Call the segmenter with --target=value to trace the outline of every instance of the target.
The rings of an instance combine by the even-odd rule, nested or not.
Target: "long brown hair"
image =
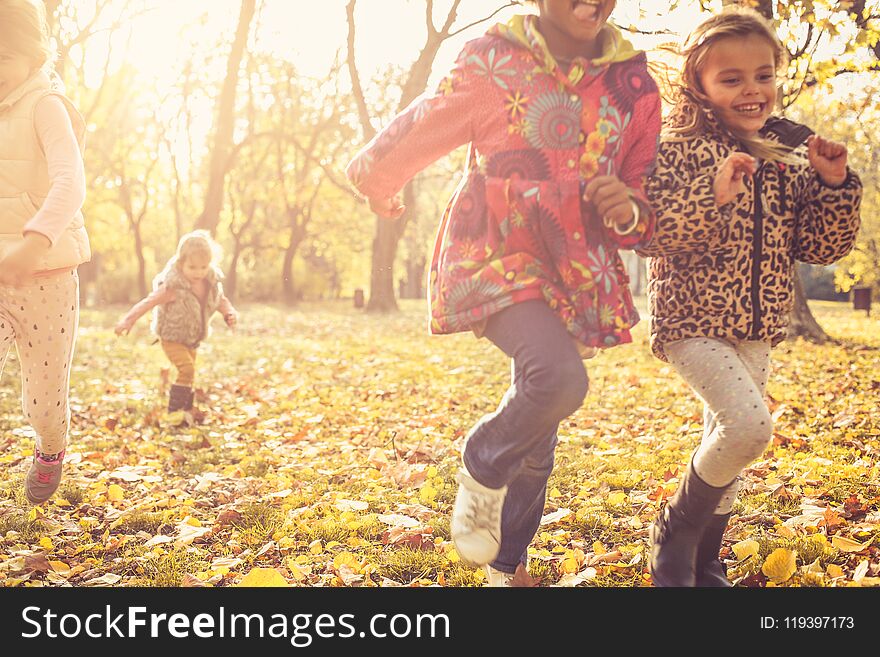
[[[42,1],[32,0],[0,0],[0,43],[11,50],[29,58],[34,62],[35,68],[39,68],[53,61],[54,57],[49,37],[46,19],[45,8]]]
[[[677,51],[684,59],[684,67],[674,81],[667,76],[667,84],[671,89],[670,99],[673,104],[663,135],[671,141],[687,141],[710,130],[712,122],[710,101],[703,88],[700,77],[708,53],[712,46],[723,38],[756,35],[767,40],[773,49],[775,70],[778,75],[786,70],[788,63],[788,52],[781,42],[772,25],[758,12],[750,8],[739,6],[729,6],[702,23],[689,35],[681,49]],[[764,159],[791,164],[802,163],[802,159],[793,155],[791,149],[776,142],[760,137],[749,137],[734,133],[752,155]]]

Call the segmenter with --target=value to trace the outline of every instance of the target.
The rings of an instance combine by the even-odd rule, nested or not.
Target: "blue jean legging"
[[[471,476],[483,485],[493,488],[509,486],[502,512],[502,540],[499,555],[491,565],[498,570],[512,574],[519,563],[526,563],[528,546],[536,532],[543,512],[547,482],[552,471],[559,423],[579,408],[588,390],[587,374],[575,344],[561,322],[544,302],[536,300],[518,303],[489,317],[484,335],[512,359],[512,381],[496,411],[481,418],[468,434],[463,452],[463,462]]]

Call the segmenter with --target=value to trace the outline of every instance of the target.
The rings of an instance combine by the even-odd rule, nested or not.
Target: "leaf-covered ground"
[[[164,412],[168,380],[165,360],[142,321],[129,338],[116,338],[111,329],[120,311],[84,311],[72,382],[73,428],[61,488],[48,505],[30,507],[21,486],[32,452],[32,434],[20,424],[18,365],[11,353],[0,391],[0,584],[15,586],[228,586],[238,584],[316,586],[481,586],[482,573],[461,564],[449,538],[449,514],[455,491],[454,476],[464,433],[480,416],[492,410],[507,386],[508,362],[492,345],[469,335],[426,336],[424,303],[410,302],[393,317],[367,316],[341,302],[296,308],[245,307],[237,334],[220,327],[200,351],[196,421]],[[742,586],[863,586],[880,584],[880,322],[841,304],[815,304],[819,320],[839,341],[822,347],[796,341],[777,347],[768,391],[776,429],[773,444],[750,469],[723,548],[731,576]],[[587,363],[592,387],[583,407],[563,424],[543,522],[531,549],[530,574],[540,586],[646,586],[647,529],[662,499],[672,493],[701,431],[700,406],[674,371],[649,355],[644,321],[636,330],[634,345],[614,349]]]

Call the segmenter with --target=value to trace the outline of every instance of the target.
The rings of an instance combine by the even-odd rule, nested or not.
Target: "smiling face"
[[[594,56],[598,53],[587,52],[593,48],[597,36],[604,26],[616,3],[616,0],[539,0],[540,20],[541,30],[552,52],[557,55],[585,55]]]
[[[777,93],[776,63],[772,44],[759,35],[751,34],[743,37],[725,37],[712,44],[707,52],[699,77],[703,90],[721,122],[733,132],[748,137],[755,137],[774,109]]]
[[[36,67],[31,59],[26,56],[9,49],[0,42],[0,101],[4,100],[12,91],[28,79]]]

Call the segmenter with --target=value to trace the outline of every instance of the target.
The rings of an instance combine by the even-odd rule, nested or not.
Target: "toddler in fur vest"
[[[237,312],[222,291],[222,274],[214,263],[219,248],[206,231],[196,230],[183,236],[174,255],[154,280],[152,293],[134,305],[115,327],[117,335],[127,334],[137,320],[150,309],[156,309],[151,327],[160,340],[164,352],[177,371],[176,382],[170,387],[168,411],[191,410],[193,403],[193,387],[195,372],[195,363],[198,346],[210,333],[210,320],[215,311],[221,313],[230,329],[237,324]]]

